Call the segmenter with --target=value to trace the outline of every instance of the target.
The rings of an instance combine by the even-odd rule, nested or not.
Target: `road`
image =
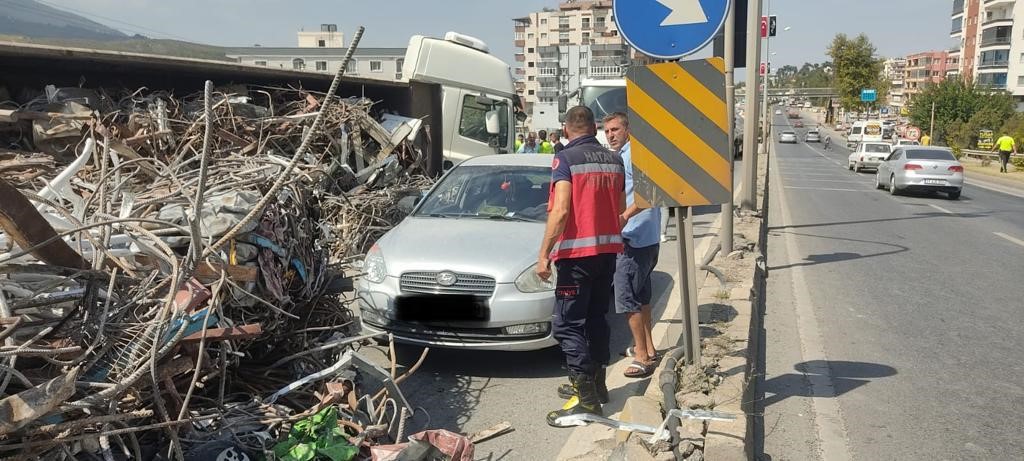
[[[989,190],[969,181],[959,201],[926,195],[894,197],[874,188],[873,173],[856,174],[845,169],[846,148],[823,152],[818,144],[774,145],[770,177],[768,288],[761,338],[758,391],[756,435],[760,460],[935,459],[1021,459],[1024,453],[1024,428],[1020,414],[1024,406],[1024,298],[1021,291],[1024,271],[1024,198]],[[774,116],[774,124],[789,125],[782,116]]]
[[[410,405],[422,407],[425,413],[418,413],[410,424],[410,433],[429,427],[468,433],[483,430],[503,421],[511,422],[516,431],[477,446],[476,459],[501,460],[553,460],[564,445],[571,430],[549,428],[544,421],[547,412],[561,407],[564,402],[555,392],[559,384],[568,381],[561,352],[557,347],[533,352],[503,352],[432,349],[424,363],[401,387]],[[664,303],[675,282],[673,278],[678,268],[678,247],[675,240],[662,244],[658,265],[653,278],[655,305]],[[702,242],[715,238],[717,230],[710,227],[718,217],[720,206],[695,207],[694,231],[696,249]],[[632,342],[624,318],[611,313],[608,318],[613,330],[612,351],[624,351]],[[416,362],[421,351],[419,347],[399,347],[399,373]],[[381,347],[363,348],[369,358],[382,365],[389,363]],[[625,400],[613,397],[622,389],[612,387],[613,403]],[[661,318],[662,310],[657,308],[654,313],[656,323]],[[674,219],[670,222],[669,235],[675,236]],[[742,171],[742,161],[736,163],[735,171]],[[645,379],[639,388],[641,393],[649,379]],[[607,412],[621,409],[610,404]]]

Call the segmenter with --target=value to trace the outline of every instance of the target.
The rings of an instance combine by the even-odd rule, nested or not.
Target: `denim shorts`
[[[660,245],[657,244],[642,248],[634,248],[626,243],[623,253],[617,254],[615,275],[613,280],[616,313],[631,313],[640,312],[642,306],[652,303],[652,285],[651,276],[658,260]]]

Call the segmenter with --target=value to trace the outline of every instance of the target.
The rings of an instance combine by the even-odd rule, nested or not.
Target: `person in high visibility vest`
[[[514,151],[517,153],[524,143],[524,138],[523,134],[518,134],[514,145]]]
[[[1000,173],[1008,173],[1008,164],[1010,155],[1017,152],[1017,147],[1014,138],[1011,136],[1003,134],[995,143],[992,150],[999,149],[1000,169]]]

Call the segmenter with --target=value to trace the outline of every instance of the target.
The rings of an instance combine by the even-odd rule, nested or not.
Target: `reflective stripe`
[[[624,168],[622,165],[597,163],[589,163],[587,164],[578,164],[570,166],[570,170],[572,174],[603,173],[617,173],[624,174]]]
[[[619,244],[623,243],[621,235],[617,234],[612,235],[602,235],[594,237],[590,237],[574,239],[559,241],[555,249],[557,251],[584,248],[610,244]]]

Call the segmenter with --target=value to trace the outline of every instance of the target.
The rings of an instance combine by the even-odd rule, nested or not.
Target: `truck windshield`
[[[476,97],[472,95],[466,95],[463,100],[463,110],[459,128],[459,134],[467,138],[489,144],[493,138],[497,137],[497,147],[504,147],[509,145],[509,104],[504,100],[492,108],[498,112],[500,124],[500,134],[492,135],[487,132],[485,117],[487,112],[492,109],[476,102]]]
[[[581,93],[581,104],[592,110],[599,125],[604,117],[615,112],[626,112],[627,108],[626,87],[584,87]]]

